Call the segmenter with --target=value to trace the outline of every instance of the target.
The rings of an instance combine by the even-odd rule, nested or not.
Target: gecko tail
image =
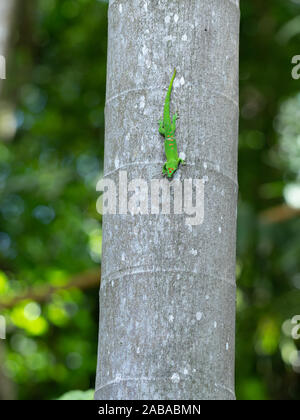
[[[170,95],[172,90],[174,80],[176,76],[176,72],[177,72],[176,68],[174,68],[173,76],[172,76],[169,87],[168,91],[168,95],[170,99]]]
[[[170,119],[170,99],[173,86],[173,83],[176,76],[176,68],[174,68],[173,76],[172,76],[167,93],[165,102],[164,113],[164,119],[165,121],[169,121]]]

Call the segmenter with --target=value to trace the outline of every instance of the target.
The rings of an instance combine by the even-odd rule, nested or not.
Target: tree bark
[[[127,171],[128,181],[141,177],[148,182],[154,178],[161,179],[162,166],[165,161],[163,138],[159,135],[157,121],[162,115],[165,95],[174,67],[177,72],[171,99],[171,111],[179,110],[180,115],[176,135],[179,151],[184,152],[187,165],[179,169],[174,177],[179,180],[202,179],[204,184],[204,217],[202,225],[186,225],[186,214],[155,215],[107,214],[103,216],[103,249],[100,304],[99,349],[95,399],[234,399],[235,289],[236,208],[237,194],[238,76],[239,0],[156,0],[110,0],[109,9],[105,152],[104,174],[118,186],[119,171]]]
[[[12,22],[15,4],[15,0],[0,0],[0,56],[6,57],[9,39],[11,31]],[[0,78],[0,93],[2,88],[2,81]],[[1,65],[3,64],[1,60]]]
[[[8,1],[4,0],[0,0],[0,25],[1,29],[0,42],[0,52],[2,53],[6,52],[8,41],[10,35],[11,25],[11,21],[13,16],[13,12],[15,4],[15,0]]]
[[[0,55],[6,58],[7,51],[9,38],[11,30],[14,7],[15,7],[15,0],[0,0]],[[5,357],[5,342],[0,339],[0,400],[11,400],[15,399],[15,387],[11,379],[7,377],[3,370],[4,363]],[[2,86],[3,82],[0,78],[0,93],[2,97]]]

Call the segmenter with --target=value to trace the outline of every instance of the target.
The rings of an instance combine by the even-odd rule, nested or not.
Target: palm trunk
[[[157,122],[162,115],[165,95],[174,67],[177,71],[171,101],[171,108],[179,110],[180,116],[176,133],[179,152],[184,152],[187,166],[180,168],[175,177],[179,180],[196,179],[204,181],[204,218],[201,224],[186,224],[186,214],[156,215],[107,214],[103,216],[103,251],[100,299],[99,354],[95,399],[234,399],[235,284],[236,209],[237,193],[238,77],[239,0],[181,0],[167,1],[111,0],[109,7],[109,23],[106,108],[105,176],[118,184],[120,170],[127,172],[128,180],[142,178],[149,183],[152,178],[161,179],[161,170],[165,159],[163,140],[159,134]],[[124,186],[119,189],[124,196]],[[183,187],[188,191],[188,183]]]
[[[5,76],[3,69],[3,66],[5,70],[4,59],[5,61],[6,56],[10,34],[12,23],[13,15],[15,4],[15,0],[0,0],[0,57],[0,62],[1,66],[0,73],[1,71],[0,88],[1,93],[2,83],[1,79]]]
[[[2,66],[4,62],[2,57],[6,58],[7,51],[9,38],[11,30],[13,14],[14,10],[15,2],[14,0],[0,0],[0,57],[1,55],[0,63]],[[0,400],[11,400],[15,399],[15,387],[11,379],[6,376],[3,369],[4,365],[5,356],[5,341],[0,339]],[[2,98],[2,89],[3,81],[1,80],[3,75],[2,72],[2,67],[0,70],[1,75],[0,84],[0,93]]]

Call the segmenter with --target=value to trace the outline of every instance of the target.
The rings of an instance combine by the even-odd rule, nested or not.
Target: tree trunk
[[[11,30],[13,14],[15,5],[15,0],[0,0],[0,57],[0,63],[1,67],[0,71],[1,75],[0,84],[0,93],[1,91],[2,85],[3,67],[4,62],[3,57],[6,58],[7,51],[9,38]]]
[[[104,170],[106,179],[113,180],[118,188],[120,171],[126,171],[129,180],[141,178],[149,184],[152,179],[162,179],[161,170],[165,160],[163,138],[159,135],[157,121],[162,115],[165,95],[175,66],[177,73],[171,99],[172,112],[178,109],[180,115],[176,135],[179,151],[184,152],[187,165],[180,167],[175,176],[177,180],[202,180],[204,187],[204,218],[201,224],[187,224],[187,213],[135,215],[118,210],[116,214],[104,214],[103,219],[103,251],[100,299],[99,355],[95,399],[234,399],[235,283],[236,212],[237,190],[238,74],[239,0],[156,0],[110,0],[109,11],[105,156]],[[121,186],[120,191],[124,199],[125,186]],[[185,183],[184,191],[190,190]]]
[[[0,341],[0,401],[3,400],[15,400],[16,398],[16,388],[14,382],[6,375],[4,371],[5,353],[5,341],[1,340]]]
[[[0,0],[0,56],[6,58],[7,51],[9,38],[11,30],[13,14],[15,5],[15,0]],[[15,399],[15,387],[11,379],[6,376],[3,370],[4,363],[5,357],[5,342],[0,339],[0,400],[11,400]],[[3,75],[2,72],[2,67],[0,70],[1,75],[0,84],[0,93],[2,98],[2,87],[3,81],[1,80]],[[3,65],[4,61],[0,58],[0,65]]]

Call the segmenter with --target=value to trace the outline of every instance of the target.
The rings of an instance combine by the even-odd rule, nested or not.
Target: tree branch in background
[[[276,223],[285,221],[300,215],[300,209],[292,208],[285,204],[281,204],[281,205],[276,206],[261,212],[260,217],[262,221],[269,223]]]
[[[80,274],[71,279],[67,284],[60,286],[42,286],[30,289],[30,290],[22,295],[17,296],[7,301],[0,300],[0,309],[8,309],[13,307],[17,304],[25,300],[32,300],[36,302],[44,302],[50,299],[54,293],[56,293],[62,290],[66,290],[74,288],[78,288],[82,290],[95,287],[99,287],[100,281],[100,270],[95,270]]]
[[[80,274],[71,279],[66,285],[54,287],[52,286],[42,286],[34,288],[23,294],[8,301],[0,300],[0,309],[8,309],[25,300],[33,300],[37,302],[44,302],[50,299],[54,293],[58,292],[61,290],[67,290],[73,288],[77,288],[82,290],[86,289],[99,287],[101,274],[101,270],[97,271],[91,271]],[[266,210],[260,213],[260,219],[266,223],[278,223],[286,221],[300,215],[300,209],[295,209],[285,204],[282,204]]]
[[[25,300],[32,300],[38,302],[44,302],[50,299],[54,293],[58,292],[61,290],[67,290],[73,288],[77,288],[82,290],[86,289],[99,287],[101,274],[101,270],[89,271],[78,275],[71,279],[70,282],[62,286],[42,286],[30,289],[29,291],[21,295],[15,297],[8,301],[0,300],[0,309],[8,309]],[[266,223],[280,223],[300,215],[300,209],[295,209],[290,207],[285,204],[282,204],[266,210],[260,213],[260,219]]]

